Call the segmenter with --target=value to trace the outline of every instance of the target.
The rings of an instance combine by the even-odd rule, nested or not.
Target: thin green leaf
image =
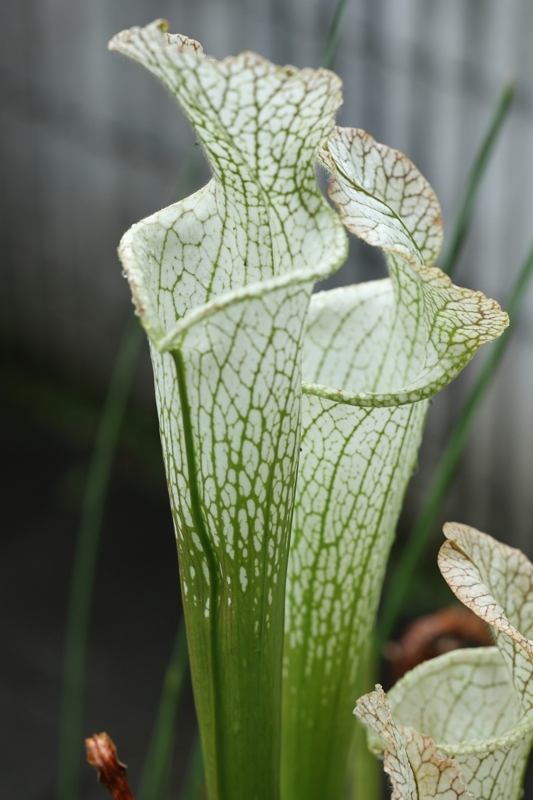
[[[471,170],[451,239],[450,245],[440,266],[443,272],[452,275],[457,265],[471,220],[473,209],[481,182],[484,176],[499,135],[510,110],[514,95],[514,83],[507,83],[504,87],[500,96],[491,121]]]
[[[491,347],[481,370],[469,394],[443,453],[424,504],[407,543],[403,549],[398,562],[391,576],[389,587],[384,603],[377,635],[379,648],[388,640],[407,593],[428,538],[434,527],[478,411],[512,337],[516,321],[525,292],[533,275],[533,247],[523,265],[513,289],[508,308],[510,327]]]
[[[156,721],[138,792],[138,800],[162,800],[165,783],[170,771],[171,759],[174,738],[175,722],[181,695],[184,679],[188,664],[188,657],[185,624],[183,618],[179,626],[170,661],[165,674],[164,685]]]
[[[329,31],[321,63],[322,67],[329,69],[332,67],[336,56],[340,37],[342,19],[348,0],[338,0],[338,2]]]
[[[71,581],[66,634],[58,783],[58,800],[75,800],[79,793],[79,772],[82,756],[82,744],[83,696],[87,642],[93,581],[103,513],[116,446],[125,411],[130,388],[137,366],[139,354],[143,341],[143,331],[136,316],[131,314],[122,340],[98,428],[95,444],[84,493],[78,537]]]
[[[136,371],[143,341],[142,330],[136,317],[132,315],[122,341],[97,432],[92,461],[85,488],[69,603],[65,651],[65,676],[60,753],[58,800],[70,800],[78,795],[78,775],[82,752],[80,748],[83,704],[83,689],[90,603],[102,517],[116,442],[124,416],[125,405],[133,377]],[[194,150],[184,160],[174,194],[181,197],[194,190],[203,161]]]
[[[205,781],[201,743],[198,732],[197,732],[189,758],[187,774],[185,778],[184,785],[178,800],[205,800],[206,796]]]

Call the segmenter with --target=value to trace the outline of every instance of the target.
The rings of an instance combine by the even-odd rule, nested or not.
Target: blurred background
[[[106,50],[107,41],[119,30],[165,17],[173,30],[199,40],[207,53],[218,58],[248,49],[284,65],[319,66],[336,4],[333,0],[19,0],[0,7],[1,126],[0,271],[1,432],[3,456],[0,577],[0,796],[44,800],[55,798],[63,644],[70,573],[79,522],[81,500],[99,416],[132,302],[115,253],[120,237],[131,224],[202,185],[209,177],[190,127],[169,94],[142,67]],[[347,0],[334,68],[345,82],[339,124],[366,128],[376,139],[407,153],[429,180],[440,198],[446,230],[453,225],[469,171],[506,79],[515,79],[514,105],[485,177],[454,282],[481,290],[505,306],[533,236],[533,5],[527,0]],[[115,740],[134,784],[138,780],[180,614],[177,563],[158,443],[151,371],[146,347],[141,356],[117,450],[103,524],[91,618],[84,735],[106,729]],[[533,555],[533,287],[529,288],[504,362],[481,409],[441,517],[469,523]],[[409,531],[466,394],[489,349],[487,345],[467,370],[433,402],[418,469],[409,491],[399,533],[400,544]],[[437,524],[426,561],[413,583],[402,617],[404,622],[450,601],[433,565],[441,537]],[[383,276],[381,254],[354,242],[349,262],[330,285]],[[176,786],[191,743],[194,716],[189,688],[181,708],[176,740]],[[83,771],[82,798],[105,797],[89,766]]]

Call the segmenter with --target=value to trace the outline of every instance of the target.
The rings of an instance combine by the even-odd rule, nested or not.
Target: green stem
[[[509,112],[514,96],[514,83],[506,83],[500,96],[488,129],[483,140],[471,170],[454,229],[450,245],[440,267],[447,274],[452,275],[457,265],[469,226],[474,205],[482,179],[485,173],[500,132]]]
[[[182,791],[178,800],[202,800],[206,797],[205,786],[205,782],[201,744],[199,734],[197,733],[189,759],[188,769]]]
[[[179,626],[171,658],[165,674],[164,685],[156,721],[138,792],[138,800],[162,800],[166,781],[170,770],[172,749],[174,740],[175,721],[181,695],[184,679],[188,664],[188,658],[185,626],[183,618]]]
[[[389,591],[385,599],[377,636],[379,646],[383,646],[390,636],[400,610],[407,594],[421,556],[429,536],[435,524],[479,408],[484,398],[511,339],[522,300],[533,273],[533,247],[521,270],[514,286],[508,308],[510,327],[492,346],[481,370],[462,409],[457,423],[449,439],[439,464],[425,503],[391,578]]]
[[[137,366],[139,353],[144,337],[137,318],[132,315],[129,320],[122,340],[98,428],[82,504],[81,516],[72,575],[68,612],[64,664],[64,687],[63,691],[58,784],[58,800],[76,800],[79,793],[79,770],[82,754],[83,696],[85,665],[91,598],[101,525],[111,470],[118,437],[123,420],[131,385]]]
[[[338,0],[338,2],[329,31],[321,63],[321,67],[329,69],[332,67],[337,52],[341,29],[341,23],[344,11],[347,4],[348,0]]]

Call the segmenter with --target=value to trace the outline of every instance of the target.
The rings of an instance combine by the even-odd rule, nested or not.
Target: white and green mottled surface
[[[218,62],[205,57],[198,42],[168,32],[164,21],[118,33],[109,46],[142,63],[172,91],[193,126],[211,166],[213,179],[194,195],[136,224],[122,239],[120,253],[141,321],[151,342],[163,446],[177,539],[193,679],[211,800],[274,800],[278,796],[281,723],[281,668],[288,545],[293,530],[287,612],[283,787],[288,800],[304,796],[306,783],[297,776],[302,765],[311,763],[337,724],[340,732],[336,774],[316,763],[310,800],[325,788],[333,800],[341,774],[358,652],[377,600],[384,565],[404,489],[415,460],[427,398],[454,377],[482,343],[500,334],[507,317],[483,295],[455,287],[431,265],[441,244],[440,213],[435,194],[409,161],[356,130],[334,129],[334,115],[341,102],[340,80],[330,71],[278,67],[250,52]],[[341,220],[350,230],[386,250],[392,279],[310,297],[315,282],[336,270],[346,257],[347,243]],[[314,176],[318,157],[335,173],[330,193],[339,210],[340,219],[320,193]]]
[[[439,565],[446,580],[459,599],[493,627],[497,646],[455,651],[426,662],[409,672],[389,692],[388,700],[380,688],[359,700],[355,712],[371,732],[371,746],[378,753],[385,749],[385,768],[393,782],[395,800],[409,800],[420,795],[412,794],[412,784],[420,788],[426,774],[409,750],[412,736],[423,737],[439,759],[451,763],[456,776],[456,796],[460,796],[459,785],[467,787],[468,795],[478,800],[517,800],[521,797],[524,770],[533,740],[533,707],[531,701],[531,685],[533,678],[533,643],[527,636],[533,632],[533,566],[523,554],[468,526],[448,523],[444,528],[447,539],[439,554]],[[444,791],[434,797],[453,798]],[[403,772],[397,768],[398,759],[403,760]]]
[[[346,257],[347,242],[341,224],[317,188],[314,172],[315,157],[333,131],[334,115],[341,101],[339,78],[327,71],[283,69],[249,53],[218,63],[203,56],[196,42],[168,35],[161,22],[118,35],[111,45],[147,66],[170,87],[195,128],[211,165],[214,179],[194,196],[162,211],[133,228],[122,240],[121,255],[142,320],[151,340],[164,451],[177,537],[196,699],[203,740],[210,798],[275,798],[278,792],[281,667],[285,575],[300,441],[301,345],[309,300],[315,281],[330,274]]]
[[[384,250],[392,278],[317,294],[312,298],[303,352],[302,448],[289,567],[286,629],[282,771],[285,798],[341,798],[352,727],[351,712],[357,696],[358,669],[371,635],[385,567],[407,483],[414,469],[429,397],[454,378],[480,345],[501,332],[507,321],[496,304],[482,295],[455,286],[433,265],[443,240],[439,202],[429,184],[407,158],[357,129],[338,129],[327,147],[334,178],[329,192],[349,230]]]

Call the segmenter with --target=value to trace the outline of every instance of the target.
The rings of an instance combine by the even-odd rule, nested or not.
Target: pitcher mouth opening
[[[515,744],[533,736],[533,709],[522,710],[507,667],[497,647],[481,647],[456,650],[420,664],[404,676],[387,694],[396,722],[405,727],[410,727],[434,739],[437,749],[450,757],[488,753],[510,748]],[[468,684],[465,674],[470,669],[483,690],[484,700],[477,713],[473,711],[469,701],[478,688]],[[447,700],[449,711],[444,733],[441,712],[436,705]],[[431,709],[431,699],[424,701],[424,684],[433,686],[434,715]],[[485,724],[492,727],[491,736],[480,735]],[[455,684],[456,695],[451,694],[448,687]],[[454,728],[459,732],[456,739],[452,735]],[[444,685],[439,698],[438,685]],[[449,710],[455,700],[455,709]],[[444,696],[448,690],[449,698]]]

